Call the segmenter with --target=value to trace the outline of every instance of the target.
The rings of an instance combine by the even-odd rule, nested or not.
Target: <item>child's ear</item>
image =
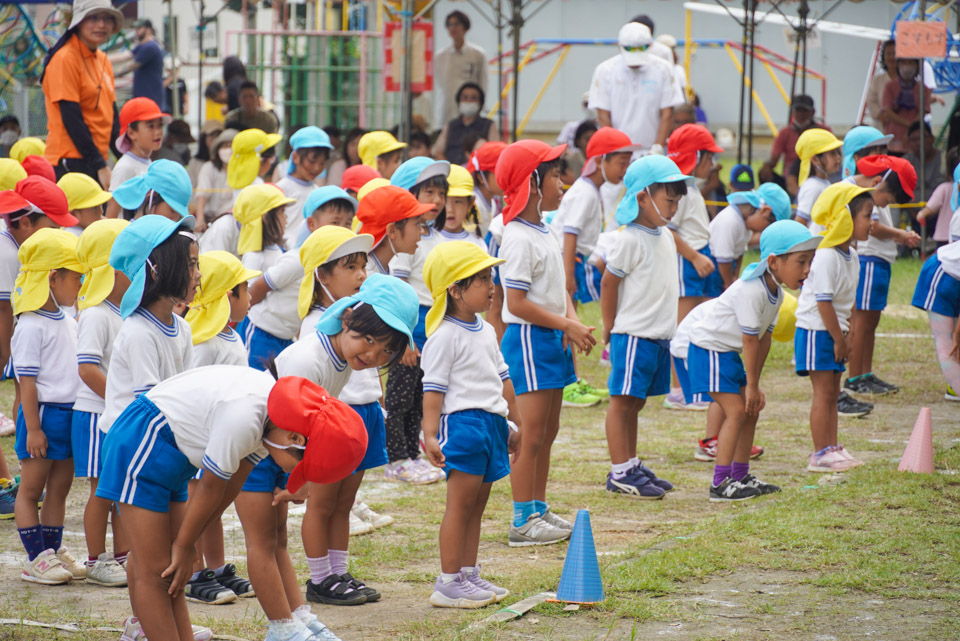
[[[450,285],[447,289],[447,293],[455,300],[460,300],[461,298],[459,288],[454,285]]]
[[[871,180],[871,187],[876,187],[883,181],[883,177],[880,175],[876,175],[878,176],[874,176]]]

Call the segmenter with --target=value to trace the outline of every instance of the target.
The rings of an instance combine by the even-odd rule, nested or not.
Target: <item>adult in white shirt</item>
[[[465,36],[470,28],[470,20],[467,15],[460,11],[454,11],[447,15],[444,23],[452,43],[436,53],[434,63],[436,87],[436,96],[434,101],[435,125],[441,126],[459,116],[456,93],[464,83],[473,82],[486,91],[488,84],[486,52],[480,47],[465,40]]]
[[[682,94],[674,78],[672,66],[656,56],[650,56],[646,50],[652,42],[651,32],[647,26],[632,21],[621,28],[618,37],[620,53],[597,66],[594,72],[590,90],[589,108],[597,109],[597,119],[600,126],[611,126],[626,133],[632,141],[655,153],[662,153],[671,125],[673,107],[684,102]]]

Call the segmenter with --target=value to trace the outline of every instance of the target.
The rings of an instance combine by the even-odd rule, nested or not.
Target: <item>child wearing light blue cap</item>
[[[277,373],[281,376],[301,376],[322,386],[334,397],[338,397],[353,372],[372,368],[395,367],[405,350],[414,348],[413,333],[418,321],[418,296],[411,286],[396,278],[381,274],[372,274],[363,283],[355,295],[341,298],[328,308],[316,326],[316,330],[285,349],[276,359]],[[303,523],[303,540],[310,576],[306,589],[307,600],[332,605],[353,605],[379,600],[380,593],[347,574],[347,543],[349,536],[349,513],[364,473],[359,471],[337,483],[310,486]]]
[[[765,229],[760,238],[761,260],[746,267],[741,278],[734,283],[718,298],[707,303],[711,307],[691,326],[687,360],[691,392],[711,399],[721,406],[724,416],[717,439],[716,462],[713,481],[709,490],[709,500],[715,502],[737,501],[779,491],[777,486],[761,481],[748,471],[757,419],[766,402],[759,385],[760,375],[769,352],[772,332],[777,323],[779,309],[783,299],[782,286],[798,290],[809,273],[815,251],[821,239],[812,235],[803,225],[791,220],[779,220]]]
[[[757,244],[759,235],[766,227],[777,219],[772,208],[758,191],[731,192],[728,196],[728,204],[710,223],[710,251],[717,264],[723,290],[729,288],[736,279],[741,267],[741,259],[750,244]]]
[[[879,130],[873,127],[861,125],[854,127],[844,136],[842,150],[843,155],[842,178],[846,179],[857,173],[857,161],[864,157],[877,154],[887,154],[887,145],[893,138],[893,134],[885,135]]]
[[[113,197],[123,210],[123,218],[130,219],[149,214],[157,214],[177,223],[189,215],[188,207],[192,193],[191,181],[185,168],[177,162],[162,159],[151,163],[146,173],[127,180],[113,191]]]
[[[333,148],[328,134],[317,126],[307,126],[298,130],[290,136],[289,141],[291,152],[286,169],[286,175],[276,183],[286,196],[297,200],[286,209],[287,217],[285,239],[287,247],[295,246],[303,221],[300,214],[308,196],[317,188],[315,180],[324,176],[326,171],[326,166]]]
[[[683,174],[674,162],[665,156],[649,155],[632,162],[624,178],[626,192],[616,210],[616,222],[623,227],[616,234],[606,256],[606,268],[601,287],[604,344],[608,346],[612,369],[608,379],[610,405],[606,420],[606,432],[612,468],[606,479],[606,490],[641,499],[660,499],[674,487],[670,482],[659,478],[637,458],[637,417],[648,397],[668,394],[670,390],[670,363],[669,344],[677,325],[679,294],[679,262],[674,237],[666,228],[694,179]]]
[[[387,412],[387,444],[389,463],[384,470],[388,477],[422,483],[436,482],[444,478],[443,472],[429,464],[420,454],[419,439],[423,394],[421,381],[423,373],[419,366],[419,355],[426,341],[425,318],[433,302],[432,294],[424,283],[423,268],[427,256],[433,248],[444,240],[438,231],[444,227],[446,196],[449,186],[447,178],[450,172],[450,162],[436,161],[428,157],[416,157],[403,162],[390,177],[391,185],[406,189],[416,197],[419,203],[433,205],[434,209],[423,214],[421,219],[427,226],[413,254],[397,253],[389,263],[390,274],[407,282],[416,290],[419,302],[419,318],[414,334],[415,347],[408,350],[389,378],[385,389],[384,406]],[[412,473],[406,467],[414,467]]]
[[[303,223],[300,227],[297,238],[296,247],[300,247],[313,231],[327,225],[334,225],[350,229],[358,206],[358,201],[342,188],[334,185],[328,185],[311,191],[302,207]]]

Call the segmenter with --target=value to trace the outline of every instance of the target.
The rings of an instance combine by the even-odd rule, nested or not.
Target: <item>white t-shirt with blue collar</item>
[[[528,300],[549,312],[562,316],[566,316],[567,294],[563,285],[565,281],[560,238],[556,231],[544,223],[535,224],[520,218],[515,218],[505,225],[498,257],[507,261],[500,266],[500,278],[505,289],[517,289],[526,291]],[[505,296],[502,316],[504,323],[531,324],[510,311],[508,297]]]
[[[194,346],[194,355],[193,364],[195,368],[213,365],[229,365],[248,366],[248,355],[240,336],[230,326],[225,329],[206,341]]]
[[[709,224],[709,245],[711,254],[718,263],[731,263],[737,261],[746,253],[752,234],[746,226],[746,220],[736,205],[731,204],[724,208]]]
[[[341,392],[350,377],[352,370],[345,361],[335,351],[328,335],[316,330],[306,336],[301,335],[297,341],[283,350],[276,358],[276,365],[278,376],[301,376],[325,388],[331,396],[339,398]]]
[[[749,281],[737,280],[713,302],[708,314],[695,323],[690,330],[690,343],[711,351],[743,353],[743,335],[748,335],[761,337],[768,332],[772,332],[777,323],[778,313],[783,297],[782,290],[778,287],[775,293],[770,292],[764,278],[760,277]]]
[[[846,251],[836,247],[817,249],[812,263],[809,275],[805,282],[799,297],[796,315],[796,326],[802,329],[823,331],[827,329],[819,312],[817,302],[831,302],[834,308],[842,331],[849,332],[849,320],[856,298],[856,292],[859,279],[859,260],[856,250],[852,248]]]
[[[16,364],[15,372],[18,382],[24,376],[35,376],[39,403],[75,403],[81,384],[76,363],[77,351],[77,323],[60,308],[55,312],[39,309],[21,314],[11,340],[11,357]]]
[[[115,340],[123,325],[120,309],[107,299],[99,304],[83,310],[78,318],[77,364],[96,364],[105,377],[109,371]],[[78,393],[74,410],[102,414],[105,408],[105,400],[85,384],[82,384]]]

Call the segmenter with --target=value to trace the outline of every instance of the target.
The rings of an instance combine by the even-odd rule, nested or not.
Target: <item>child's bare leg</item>
[[[222,522],[221,517],[209,523],[201,535],[198,546],[200,550],[199,561],[207,568],[216,570],[222,567],[226,564],[224,547],[224,539]]]
[[[339,483],[339,489],[337,494],[335,507],[328,524],[327,532],[329,549],[344,551],[348,550],[349,540],[349,516],[363,477],[362,470],[347,477]]]
[[[65,519],[65,503],[74,478],[74,467],[72,459],[52,461],[46,483],[46,496],[40,511],[40,523],[45,526],[62,527]]]
[[[714,401],[709,404],[707,415],[705,436],[705,440],[717,437],[720,432],[721,426],[725,418],[723,410],[719,404]]]
[[[98,483],[98,478],[89,478],[90,494],[84,512],[84,530],[88,555],[94,558],[106,552],[106,534],[107,524],[113,504],[110,500],[96,497],[95,494]],[[116,534],[114,540],[114,548],[116,551]],[[116,520],[114,516],[116,529]]]
[[[9,467],[2,450],[0,450],[0,478],[13,479],[14,476]]]
[[[691,297],[680,297],[678,300],[678,313],[677,322],[678,324],[698,305],[706,300],[704,297]],[[676,389],[680,388],[672,358],[671,359],[671,389]]]
[[[547,427],[551,412],[551,404],[556,396],[555,390],[541,390],[517,395],[517,404],[524,421],[523,441],[517,461],[512,465],[510,479],[514,502],[526,502],[534,500],[538,459],[546,439]]]
[[[302,522],[301,531],[305,553],[308,558],[317,558],[327,556],[329,548],[329,524],[335,508],[340,483],[326,484],[319,484],[311,483],[307,503],[307,508]]]
[[[724,418],[719,431],[717,445],[716,466],[721,467],[731,466],[734,460],[734,456],[744,423],[746,418],[744,402],[744,397],[740,394],[711,392],[711,397],[723,410]],[[744,462],[749,461],[749,449],[747,458]]]
[[[733,455],[733,460],[735,463],[748,464],[750,460],[751,452],[754,443],[756,427],[758,416],[746,414],[741,424],[739,435]]]
[[[447,496],[445,510],[439,533],[439,542],[442,572],[448,574],[457,573],[465,565],[463,555],[468,544],[469,530],[483,482],[483,477],[453,470],[447,480]],[[479,518],[476,524],[479,531]]]
[[[829,415],[830,442],[829,445],[838,445],[838,413],[836,409],[836,403],[834,403],[833,410]],[[839,396],[841,390],[842,374],[841,372],[833,372],[833,397],[836,398]]]
[[[288,503],[284,501],[275,507],[276,515],[276,543],[275,558],[281,577],[285,594],[291,610],[295,610],[304,604],[304,599],[295,570],[288,552],[288,540],[287,525]]]
[[[130,545],[122,524],[116,504],[114,502],[110,509],[110,519],[113,536],[113,542],[114,558],[121,557],[124,561],[130,549]]]
[[[636,454],[637,446],[637,415],[644,405],[645,400],[627,395],[611,395],[605,423],[608,448],[612,464],[619,464],[625,463]]]
[[[466,530],[461,557],[461,567],[475,567],[477,563],[478,551],[481,528],[482,518],[489,496],[492,485],[490,482],[485,482],[480,487],[479,493],[477,496],[472,515],[466,525]]]
[[[249,577],[259,602],[269,620],[273,621],[293,618],[292,607],[288,600],[283,578],[277,562],[277,509],[272,505],[273,494],[269,492],[253,492],[241,491],[235,501],[236,509],[243,528],[246,546]]]
[[[953,345],[953,335],[958,319],[956,318],[928,311],[928,320],[935,343],[936,351],[941,370],[948,384],[956,393],[960,394],[960,363],[950,355]]]
[[[810,420],[811,432],[815,451],[819,451],[830,445],[835,445],[834,437],[836,430],[831,424],[836,425],[837,417],[837,399],[839,392],[837,381],[840,373],[832,371],[810,371],[809,375],[813,388],[813,396],[810,414]]]
[[[537,456],[537,462],[534,491],[534,500],[546,502],[546,488],[549,474],[552,445],[559,431],[559,419],[562,406],[562,389],[550,390],[552,398],[550,402],[548,418],[544,435],[544,439]]]
[[[18,529],[35,527],[41,523],[38,504],[52,466],[53,461],[46,459],[38,459],[30,458],[21,460],[21,476],[20,487],[15,502],[15,521]]]

